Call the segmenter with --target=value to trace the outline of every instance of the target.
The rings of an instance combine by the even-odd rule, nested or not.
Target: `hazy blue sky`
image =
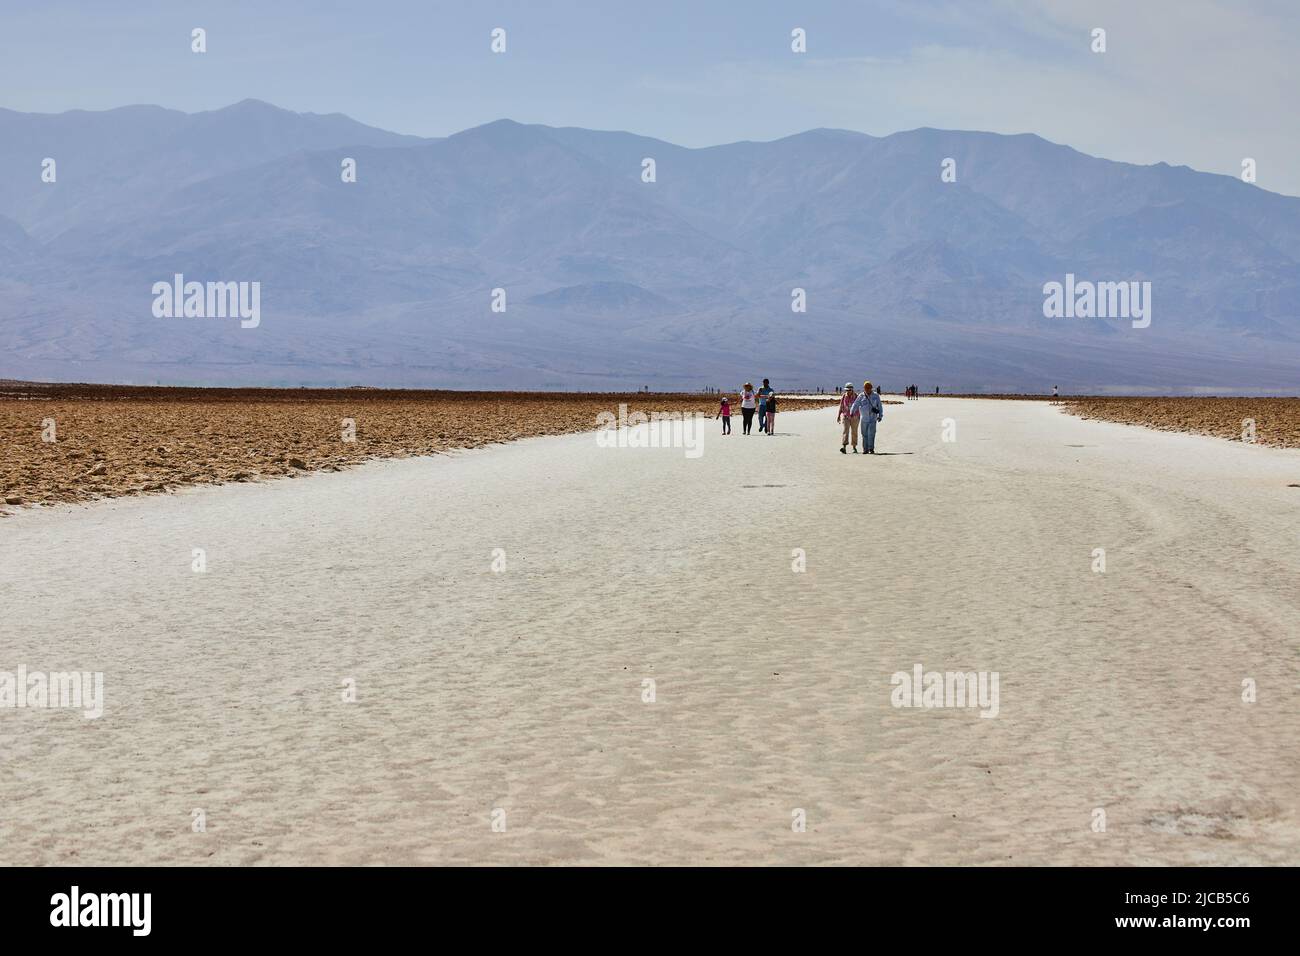
[[[191,111],[215,108],[252,96],[298,111],[337,112],[396,131],[438,136],[496,119],[635,131],[690,146],[781,136],[824,125],[880,134],[921,126],[1035,133],[1103,157],[1145,163],[1162,161],[1238,176],[1243,156],[1257,159],[1259,186],[1300,195],[1300,130],[1294,102],[1300,46],[1300,3],[1293,0],[833,0],[805,3],[692,0],[517,0],[442,2],[429,0],[108,0],[0,0],[0,107],[45,112],[150,103]],[[489,52],[489,33],[496,26],[508,30],[508,53]],[[209,53],[190,53],[190,30],[207,28]],[[790,30],[807,29],[808,54],[790,52]],[[1107,53],[1089,51],[1091,28],[1107,29]]]

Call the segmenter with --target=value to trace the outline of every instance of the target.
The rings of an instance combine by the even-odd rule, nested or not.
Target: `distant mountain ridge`
[[[958,389],[1297,391],[1300,362],[1300,200],[1185,167],[1139,166],[1098,159],[1036,137],[921,129],[880,137],[840,130],[814,130],[775,141],[689,149],[634,134],[495,122],[440,139],[401,136],[333,115],[298,114],[252,100],[196,115],[146,106],[54,116],[0,112],[0,377],[212,384],[340,384],[482,386],[502,381],[533,387],[688,387],[765,374],[790,384],[828,384],[867,374],[892,386],[915,382]],[[213,321],[152,318],[149,288],[177,272],[195,280],[261,281],[263,322],[251,331]],[[1069,273],[1096,281],[1151,281],[1154,307],[1151,328],[1136,330],[1126,321],[1044,319],[1042,286]],[[57,160],[57,182],[40,181],[45,157]],[[356,160],[357,182],[342,182],[342,159]],[[955,159],[956,182],[941,181],[941,162]],[[794,289],[805,290],[807,312],[791,311]],[[496,289],[505,290],[506,311],[490,308]],[[654,182],[642,181],[646,158],[654,159]]]

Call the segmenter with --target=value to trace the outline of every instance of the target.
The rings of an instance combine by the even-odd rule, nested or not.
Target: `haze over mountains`
[[[831,385],[852,378],[951,390],[1187,391],[1296,393],[1300,376],[1300,202],[1233,179],[1162,164],[1144,167],[1093,158],[1041,138],[921,129],[880,138],[839,130],[814,130],[776,141],[689,149],[631,134],[495,122],[434,141],[388,133],[341,116],[291,113],[255,100],[196,115],[148,106],[44,116],[0,110],[0,378],[153,383],[602,388],[726,386],[763,374],[784,385]],[[1119,320],[1044,318],[1043,284],[1069,274],[1092,281],[1151,281],[1153,310],[1149,329]],[[261,282],[261,323],[243,330],[235,318],[154,318],[152,285],[177,273],[189,280]],[[791,312],[791,289],[806,289],[807,313]],[[507,311],[491,312],[492,289],[506,289]],[[356,159],[357,182],[341,181],[343,158]],[[41,182],[44,158],[57,161],[57,182]],[[941,182],[941,162],[956,160],[957,182]],[[656,182],[642,182],[642,160],[655,159]]]

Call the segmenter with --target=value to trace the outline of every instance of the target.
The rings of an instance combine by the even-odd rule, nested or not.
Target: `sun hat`
[[[852,389],[854,386],[852,382],[846,382],[844,387],[847,389]]]

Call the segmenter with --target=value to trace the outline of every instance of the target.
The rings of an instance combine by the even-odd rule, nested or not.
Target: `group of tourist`
[[[847,449],[851,444],[854,454],[858,453],[859,430],[861,434],[863,454],[875,454],[875,440],[878,423],[882,421],[884,413],[881,388],[865,380],[861,392],[857,392],[852,382],[846,383],[843,389],[836,423],[842,426],[841,453],[847,454]],[[776,394],[766,377],[757,390],[751,382],[745,382],[740,391],[740,406],[743,434],[751,434],[756,413],[759,432],[770,436],[775,433],[775,421],[778,403]],[[716,417],[722,420],[722,434],[731,435],[731,397],[723,394]],[[915,386],[908,386],[908,397],[915,396]]]
[[[761,388],[755,390],[751,382],[745,382],[740,392],[740,405],[743,433],[747,435],[752,433],[753,420],[757,411],[759,432],[771,436],[774,432],[775,420],[777,409],[777,396],[768,379],[764,378]],[[724,436],[731,433],[730,421],[731,417],[730,397],[725,395],[721,399],[719,410],[715,418],[721,418]]]

